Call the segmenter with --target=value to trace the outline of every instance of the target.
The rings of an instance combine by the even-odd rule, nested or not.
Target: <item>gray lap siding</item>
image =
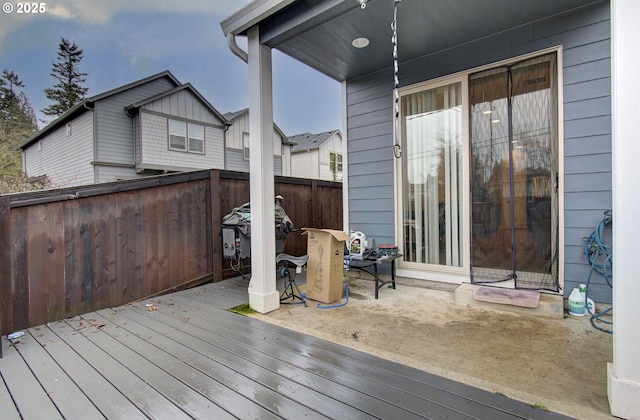
[[[584,244],[583,238],[590,235],[603,216],[603,211],[611,207],[611,160],[610,11],[609,2],[604,1],[564,14],[526,25],[449,50],[400,64],[400,85],[406,86],[558,46],[562,47],[562,55],[564,134],[563,142],[564,175],[564,248],[564,291],[570,290],[579,283],[585,283],[588,270],[582,251]],[[393,72],[390,68],[347,82],[347,117],[349,180],[349,212],[350,228],[365,231],[377,244],[395,242],[393,182],[394,178],[393,145]],[[594,278],[590,295],[596,301],[611,302],[611,291],[602,278]]]

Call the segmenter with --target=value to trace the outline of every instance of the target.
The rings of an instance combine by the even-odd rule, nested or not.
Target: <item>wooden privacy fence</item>
[[[0,196],[0,303],[1,329],[4,333],[134,301],[160,293],[209,281],[217,281],[234,274],[222,256],[221,219],[235,207],[249,201],[249,174],[212,170],[178,174],[56,190]],[[275,193],[285,197],[282,205],[296,227],[342,228],[342,187],[340,183],[281,177],[275,177]],[[306,240],[295,230],[285,241],[285,252],[295,255],[306,254]]]

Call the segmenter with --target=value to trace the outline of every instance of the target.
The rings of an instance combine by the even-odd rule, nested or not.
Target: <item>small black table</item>
[[[349,256],[345,256],[345,263],[349,269],[352,268],[366,272],[374,276],[375,282],[375,299],[378,299],[378,291],[385,285],[391,283],[393,289],[396,289],[395,278],[395,260],[401,257],[403,254],[395,254],[388,256],[383,256],[371,258],[356,258]],[[391,264],[391,280],[384,281],[379,278],[378,269],[378,265],[389,263]]]

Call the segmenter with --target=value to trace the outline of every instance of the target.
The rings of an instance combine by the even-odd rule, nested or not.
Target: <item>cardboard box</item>
[[[303,228],[304,232],[308,237],[307,246],[307,252],[309,259],[307,263],[306,284],[306,297],[324,303],[331,303],[343,298],[343,273],[345,241],[349,240],[350,236],[343,231],[327,229]]]

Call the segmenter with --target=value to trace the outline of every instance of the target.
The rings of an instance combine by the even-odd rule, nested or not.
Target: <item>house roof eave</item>
[[[296,143],[296,147],[292,149],[292,153],[296,153],[305,152],[312,150],[318,149],[325,143],[341,131],[339,129],[335,129],[330,131],[315,134],[307,133],[302,133],[289,137],[289,141]],[[296,142],[295,137],[301,137],[303,136],[311,140]]]
[[[175,88],[134,103],[125,107],[125,111],[128,112],[137,110],[147,104],[162,98],[166,97],[183,90],[187,90],[196,97],[215,115],[226,125],[230,125],[230,121],[221,113],[190,83],[186,83],[175,87]]]
[[[234,112],[229,112],[225,114],[226,117],[231,124],[235,120],[241,116],[249,112],[249,108],[244,108]],[[296,144],[289,141],[285,133],[280,129],[278,125],[274,121],[274,128],[281,137],[283,145],[288,145],[292,146]]]
[[[18,146],[17,150],[24,150],[40,139],[56,129],[66,124],[85,112],[93,109],[94,103],[91,99],[84,99],[62,115],[37,132]]]
[[[18,147],[18,150],[23,150],[42,138],[54,130],[67,123],[88,110],[93,109],[94,103],[101,100],[160,78],[167,78],[178,87],[181,84],[170,71],[167,70],[143,79],[116,88],[85,99],[78,103],[64,114],[59,117],[37,132]]]
[[[244,35],[248,29],[281,10],[297,0],[255,0],[225,19],[220,24],[225,38],[230,34],[237,35]]]

